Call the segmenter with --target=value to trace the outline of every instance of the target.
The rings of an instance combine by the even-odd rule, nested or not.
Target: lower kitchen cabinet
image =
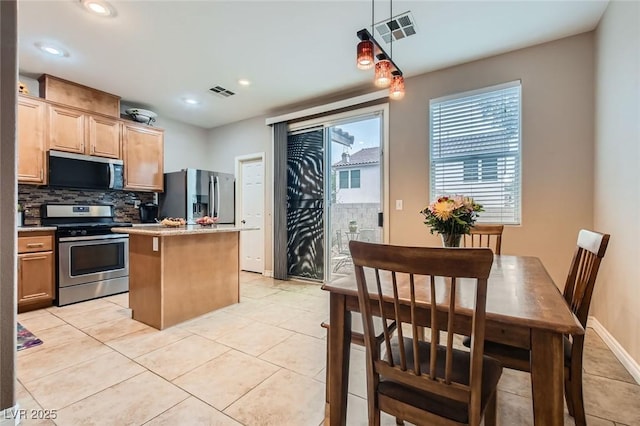
[[[51,306],[55,293],[54,237],[52,232],[30,231],[32,232],[20,232],[18,238],[18,312],[23,312],[44,307]]]

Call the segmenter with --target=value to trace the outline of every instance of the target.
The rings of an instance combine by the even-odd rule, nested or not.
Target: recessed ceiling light
[[[58,46],[52,44],[39,42],[34,44],[36,47],[46,53],[54,56],[63,57],[68,57],[69,53],[64,49]]]
[[[249,80],[245,79],[239,79],[237,83],[243,86],[248,86],[252,83]]]
[[[115,17],[117,13],[115,9],[111,4],[104,0],[79,0],[84,9],[92,14],[104,17]]]
[[[190,98],[186,98],[182,100],[187,104],[192,105],[198,105],[200,102],[198,100]]]

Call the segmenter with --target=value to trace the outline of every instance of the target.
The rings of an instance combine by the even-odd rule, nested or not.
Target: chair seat
[[[520,368],[522,366],[527,366],[530,362],[530,352],[529,350],[508,345],[487,340],[485,340],[484,347],[484,353],[489,356],[499,359],[505,367],[528,371],[528,369]],[[564,365],[568,368],[571,363],[571,357],[572,343],[565,335],[563,340],[564,352]],[[471,340],[468,336],[463,339],[463,345],[470,348],[471,344]]]
[[[401,384],[382,377],[378,389],[379,393],[394,399],[399,400],[421,409],[461,423],[468,423],[469,417],[467,404]],[[481,401],[481,410],[484,411],[489,398],[496,388],[502,372],[502,366],[498,361],[488,356],[483,356],[483,367]],[[453,349],[452,381],[469,385],[470,353]],[[430,343],[419,341],[419,352],[422,374],[428,376],[430,367]],[[445,347],[438,345],[438,351],[436,368],[438,377],[443,377],[445,369]],[[413,370],[413,343],[411,338],[404,338],[404,347],[407,358],[407,370]],[[399,343],[396,338],[392,345],[392,353],[394,361],[400,359],[399,348]]]

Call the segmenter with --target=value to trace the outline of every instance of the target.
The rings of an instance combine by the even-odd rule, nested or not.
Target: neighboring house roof
[[[352,167],[358,165],[363,165],[378,164],[380,159],[380,152],[379,147],[374,147],[372,148],[365,148],[351,155],[343,152],[342,159],[331,166],[335,168],[339,168]]]

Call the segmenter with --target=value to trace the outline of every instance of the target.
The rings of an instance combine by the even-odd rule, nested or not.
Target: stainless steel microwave
[[[48,185],[52,187],[79,189],[104,190],[122,190],[124,185],[123,170],[123,161],[119,160],[50,150],[48,153]]]

